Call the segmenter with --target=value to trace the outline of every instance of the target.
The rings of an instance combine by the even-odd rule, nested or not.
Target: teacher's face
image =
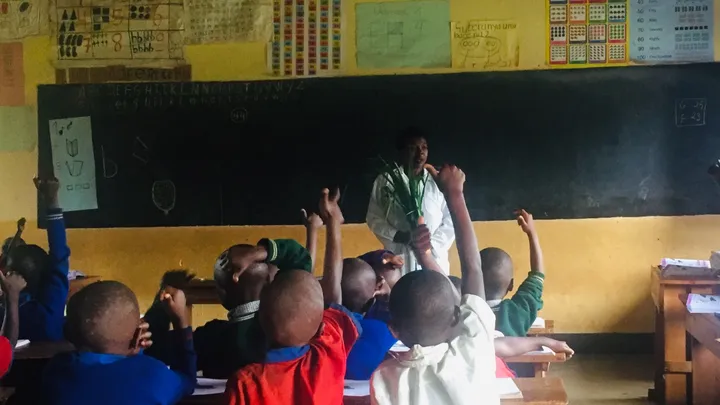
[[[428,152],[428,147],[427,142],[423,137],[410,140],[409,141],[403,153],[403,160],[409,167],[417,171],[423,168],[424,164],[427,162]]]

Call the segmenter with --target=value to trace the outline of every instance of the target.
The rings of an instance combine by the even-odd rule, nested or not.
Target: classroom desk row
[[[518,404],[535,405],[564,405],[568,404],[568,400],[564,385],[561,379],[556,377],[548,378],[518,378],[513,380],[523,394],[523,398],[515,398],[501,399],[501,404],[514,405]],[[194,396],[183,399],[178,405],[219,405],[223,403],[223,395],[209,395],[207,396]],[[343,405],[369,405],[371,402],[369,396],[361,397],[351,397],[344,397]]]

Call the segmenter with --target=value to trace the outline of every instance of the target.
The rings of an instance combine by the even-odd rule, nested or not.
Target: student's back
[[[183,396],[192,394],[192,386],[186,377],[168,370],[166,365],[160,361],[151,357],[142,355],[131,356],[99,357],[92,353],[82,353],[72,352],[57,356],[47,365],[44,375],[43,391],[47,399],[46,405],[131,405],[169,405],[177,403]]]

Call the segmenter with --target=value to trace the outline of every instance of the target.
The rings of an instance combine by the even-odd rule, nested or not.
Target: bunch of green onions
[[[405,182],[403,175],[403,169],[395,162],[390,163],[381,158],[380,159],[383,165],[381,172],[386,181],[385,188],[391,198],[391,203],[396,203],[403,211],[411,229],[415,228],[419,224],[423,224],[424,222],[422,207],[425,187],[427,180],[425,175],[415,175],[412,173],[407,173],[410,182]]]

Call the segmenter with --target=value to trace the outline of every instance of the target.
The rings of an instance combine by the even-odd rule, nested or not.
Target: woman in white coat
[[[455,238],[452,220],[444,196],[433,179],[424,167],[428,156],[428,146],[424,135],[417,129],[412,127],[403,131],[398,137],[396,144],[400,157],[399,164],[404,170],[403,177],[405,181],[410,182],[407,173],[412,173],[415,178],[424,178],[424,196],[422,202],[424,221],[431,233],[432,254],[445,273],[449,275],[449,265],[448,252]],[[394,203],[387,185],[387,181],[383,175],[379,175],[375,180],[369,203],[366,219],[369,227],[387,250],[403,257],[404,261],[402,273],[418,270],[419,266],[409,245],[411,237],[410,227],[403,211],[398,204]],[[413,182],[412,187],[422,187],[423,182]]]

